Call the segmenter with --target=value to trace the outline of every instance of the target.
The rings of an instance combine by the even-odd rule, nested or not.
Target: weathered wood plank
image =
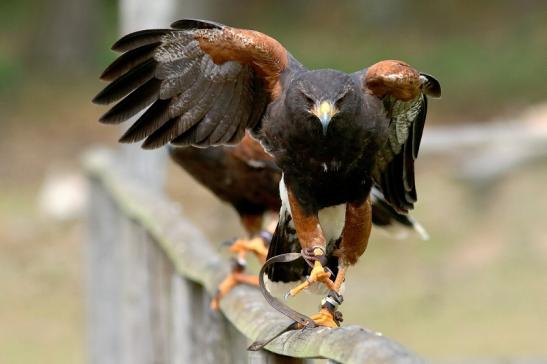
[[[121,280],[111,278],[121,276],[121,269],[118,263],[120,259],[120,230],[107,228],[112,224],[116,225],[122,217],[111,197],[102,192],[102,187],[97,183],[91,183],[88,213],[88,238],[85,246],[86,270],[86,282],[87,332],[89,363],[114,364],[121,363],[122,342],[121,325],[122,302],[121,295]]]
[[[281,355],[277,354],[270,353],[265,351],[258,351],[254,352],[249,352],[247,364],[308,364],[313,363],[313,360],[303,360],[299,358],[294,358]]]
[[[121,256],[119,262],[121,273],[121,277],[111,276],[111,280],[121,279],[121,308],[121,318],[122,330],[121,334],[122,350],[122,359],[119,363],[128,364],[142,364],[153,363],[154,354],[152,345],[151,322],[151,298],[149,294],[149,281],[150,273],[148,263],[147,249],[148,241],[146,230],[123,215],[115,229],[119,228],[121,232],[119,244],[121,244]]]
[[[89,321],[90,327],[89,338],[96,342],[90,343],[91,363],[204,363],[237,363],[246,361],[247,340],[220,314],[207,309],[211,296],[198,284],[185,279],[176,273],[171,262],[145,229],[134,220],[123,216],[105,191],[99,181],[95,179],[92,183],[93,216],[101,216],[100,220],[90,226],[91,240],[88,249],[93,262],[90,266],[88,291],[90,314]]]
[[[172,363],[172,354],[170,337],[172,333],[170,329],[173,318],[173,310],[178,308],[172,307],[172,296],[171,277],[176,274],[170,262],[148,234],[146,234],[146,247],[145,251],[146,261],[147,278],[146,287],[144,294],[148,295],[148,316],[150,334],[149,334],[151,354],[151,363]]]
[[[148,190],[124,175],[122,166],[117,163],[111,154],[103,152],[90,155],[86,159],[85,166],[90,176],[101,183],[104,189],[108,192],[124,215],[134,220],[149,234],[164,253],[176,272],[193,281],[198,285],[186,289],[191,291],[193,296],[189,304],[193,307],[191,311],[206,330],[195,333],[201,340],[207,342],[209,348],[222,347],[227,341],[219,341],[210,329],[221,327],[218,321],[211,326],[210,321],[223,320],[221,315],[213,316],[208,308],[209,297],[228,270],[228,263],[221,259],[217,251],[208,243],[203,234],[185,219],[177,206],[170,202],[160,192]],[[337,362],[350,363],[421,363],[421,359],[390,339],[359,327],[350,325],[339,329],[321,328],[288,332],[268,345],[267,349],[273,352],[291,357],[308,358],[327,358]],[[233,290],[221,303],[222,314],[246,337],[250,340],[267,337],[290,324],[288,319],[270,307],[266,302],[258,290],[243,285]],[[253,353],[249,360],[263,360]],[[212,362],[227,362],[220,356]],[[232,336],[220,330],[220,337]],[[179,318],[173,317],[176,326]],[[172,300],[176,304],[181,297]],[[185,289],[179,286],[178,291]],[[207,336],[199,336],[206,332]],[[203,356],[203,348],[199,349]]]
[[[189,308],[192,297],[192,283],[176,273],[171,276],[171,288],[173,293],[171,297],[173,310],[172,313],[171,331],[172,335],[170,337],[172,364],[180,364],[191,363],[191,356],[193,343],[192,338],[192,329],[189,327],[192,322],[192,313]]]

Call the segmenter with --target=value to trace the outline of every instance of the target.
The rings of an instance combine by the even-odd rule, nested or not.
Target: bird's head
[[[333,70],[317,70],[304,73],[294,80],[287,95],[290,99],[289,108],[292,114],[310,124],[321,128],[323,136],[327,135],[330,126],[335,120],[344,118],[344,115],[351,115],[355,113],[356,109],[360,104],[360,93],[359,86],[345,73]]]

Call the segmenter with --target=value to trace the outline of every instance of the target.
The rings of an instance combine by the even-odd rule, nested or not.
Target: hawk
[[[248,238],[235,240],[229,250],[238,255],[233,264],[232,272],[219,286],[217,292],[210,305],[214,309],[218,309],[220,299],[239,283],[258,285],[258,277],[244,274],[246,263],[245,256],[247,252],[254,253],[263,264],[266,260],[269,245],[275,225],[263,229],[264,214],[278,214],[281,206],[279,195],[279,184],[282,174],[270,155],[266,153],[259,143],[247,134],[237,146],[224,146],[204,148],[169,146],[169,153],[173,161],[202,185],[211,191],[216,197],[232,206],[239,216],[242,225]],[[380,191],[373,186],[372,194],[372,221],[374,225],[390,230],[401,232],[415,231],[426,240],[427,236],[422,226],[408,215],[397,213],[384,199]]]
[[[173,161],[185,170],[197,181],[212,192],[216,197],[232,206],[239,216],[241,224],[248,236],[243,239],[237,239],[230,245],[230,252],[237,254],[233,262],[232,271],[230,275],[220,283],[216,294],[211,303],[211,308],[218,309],[220,300],[237,284],[242,283],[258,286],[258,277],[244,274],[247,252],[254,253],[263,265],[266,259],[268,246],[277,221],[263,229],[265,214],[277,214],[281,205],[278,188],[281,177],[281,171],[274,163],[271,156],[266,154],[258,142],[246,135],[237,146],[224,146],[204,148],[182,147],[169,146],[169,153]]]
[[[280,219],[269,250],[278,253],[299,251],[309,267],[295,273],[274,264],[268,274],[270,280],[298,280],[309,274],[308,280],[289,292],[296,294],[313,282],[320,282],[335,292],[339,291],[347,267],[356,263],[367,247],[372,218],[370,194],[374,184],[380,189],[386,201],[399,213],[407,213],[417,200],[414,176],[414,162],[417,157],[427,110],[427,96],[440,97],[440,83],[431,76],[417,71],[404,62],[392,60],[381,61],[352,74],[330,69],[307,70],[276,40],[260,32],[235,28],[212,22],[188,19],[174,22],[169,29],[145,30],[129,34],[114,44],[113,49],[124,53],[103,72],[102,79],[112,82],[93,99],[97,104],[108,104],[119,100],[99,121],[110,124],[120,123],[148,108],[121,138],[122,142],[143,141],[143,148],[157,148],[169,143],[176,146],[207,146],[235,144],[241,141],[247,131],[259,141],[283,173],[280,188],[282,204]],[[337,326],[331,309],[324,309],[312,319],[320,325]],[[325,269],[328,264],[338,267],[336,276]]]

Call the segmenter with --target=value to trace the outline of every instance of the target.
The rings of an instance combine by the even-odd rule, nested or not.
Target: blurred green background
[[[94,144],[114,145],[119,130],[95,122],[103,110],[89,101],[102,86],[97,75],[115,56],[108,48],[119,37],[118,2],[103,0],[1,0],[0,11],[0,363],[76,363],[85,362],[83,262],[82,246],[85,230],[79,211],[53,217],[43,190],[52,181],[72,181],[80,187],[79,154]],[[429,230],[432,240],[425,242],[414,239],[396,241],[376,232],[361,265],[350,272],[344,311],[346,322],[362,324],[392,337],[419,353],[438,362],[483,358],[536,358],[547,363],[547,228],[545,224],[547,169],[545,158],[536,158],[492,180],[462,179],[463,163],[475,155],[456,150],[440,155],[425,152],[417,167],[420,198],[415,215]],[[485,125],[501,120],[514,120],[545,128],[547,124],[547,73],[547,2],[542,0],[416,1],[393,0],[359,1],[217,0],[196,2],[196,6],[181,7],[172,18],[203,16],[226,24],[259,30],[278,39],[293,55],[310,68],[337,68],[350,72],[387,58],[401,59],[438,78],[443,86],[443,98],[430,103],[429,128],[448,126],[464,128],[481,123]],[[178,170],[172,170],[169,189],[215,242],[241,233],[231,211]],[[206,225],[202,222],[212,214],[216,222]]]

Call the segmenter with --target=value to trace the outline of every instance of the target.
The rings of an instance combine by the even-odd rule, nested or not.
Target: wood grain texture
[[[208,299],[229,269],[228,262],[224,261],[200,231],[186,220],[178,207],[159,192],[140,185],[123,172],[123,164],[116,161],[113,154],[104,151],[89,154],[84,161],[85,168],[92,182],[94,193],[95,215],[104,212],[105,203],[100,203],[98,196],[107,195],[106,200],[111,202],[109,209],[116,208],[127,220],[139,227],[135,230],[149,238],[149,244],[158,248],[160,252],[147,254],[147,281],[150,286],[141,294],[156,297],[140,298],[152,317],[150,329],[153,337],[143,350],[150,350],[157,355],[164,355],[168,362],[217,362],[221,363],[238,362],[249,355],[248,360],[252,362],[271,363],[273,358],[261,359],[261,355],[245,353],[243,346],[258,338],[268,337],[286,327],[291,322],[268,305],[258,290],[247,286],[238,286],[221,301],[221,314],[208,311]],[[421,359],[394,341],[370,330],[353,325],[349,325],[338,329],[322,328],[292,331],[284,334],[265,347],[271,352],[295,358],[327,358],[334,362],[347,363],[422,363]],[[99,296],[105,299],[106,292],[100,292],[100,282],[95,281],[89,293],[99,295],[89,299],[95,302]],[[186,335],[191,335],[191,341],[204,345],[189,350],[176,347],[188,342]],[[112,242],[120,237],[112,235],[100,245],[107,248],[106,241]],[[186,317],[191,314],[194,324],[190,327],[186,326]],[[159,342],[166,333],[172,337],[164,343]],[[103,215],[117,221],[111,210]],[[91,227],[94,232],[101,230],[99,223]],[[194,282],[186,284],[177,274]],[[102,282],[114,279],[104,274]],[[117,290],[112,286],[109,292],[116,296]],[[244,344],[238,332],[248,339]],[[164,318],[157,321],[154,317],[161,314]],[[137,240],[135,249],[143,249]],[[115,334],[113,344],[120,340]],[[185,305],[191,307],[184,313]],[[165,261],[173,268],[165,267]],[[90,315],[96,319],[101,315]],[[116,319],[110,324],[116,326]],[[198,350],[200,355],[192,355]]]
[[[117,225],[123,216],[119,213],[113,200],[109,195],[104,193],[102,187],[97,183],[91,183],[89,194],[94,198],[89,199],[87,226],[88,230],[88,238],[85,245],[86,289],[87,336],[88,358],[90,363],[113,364],[121,363],[121,314],[122,310],[121,301],[121,279],[111,279],[111,277],[121,276],[121,268],[118,262],[121,254],[119,245],[120,239],[119,230],[107,228],[112,224]]]

